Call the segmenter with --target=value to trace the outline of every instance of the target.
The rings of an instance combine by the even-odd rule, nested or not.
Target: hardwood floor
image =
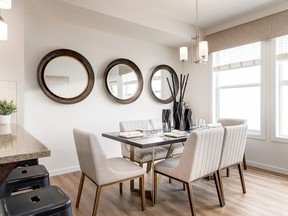
[[[225,194],[226,204],[223,208],[220,208],[215,187],[214,181],[202,180],[196,181],[193,185],[197,216],[239,216],[288,216],[288,176],[276,174],[254,168],[248,167],[248,170],[244,171],[247,193],[243,195],[241,187],[238,171],[235,167],[231,169],[229,178],[223,176],[223,182]],[[152,207],[150,198],[146,198],[146,209],[143,213],[141,210],[141,203],[139,194],[129,191],[129,182],[123,183],[123,194],[120,195],[118,185],[109,186],[104,188],[101,194],[97,216],[113,216],[117,215],[126,216],[157,216],[161,215],[170,216],[185,216],[191,215],[188,200],[187,191],[184,191],[181,183],[174,181],[169,185],[167,178],[162,177],[159,186],[156,206]],[[70,198],[72,202],[74,216],[90,216],[92,212],[96,186],[90,181],[86,177],[79,208],[75,209],[75,204],[80,177],[80,171],[67,174],[51,177],[51,185],[58,185]],[[151,188],[151,174],[145,176],[145,183],[146,189]],[[227,173],[223,171],[222,176]]]

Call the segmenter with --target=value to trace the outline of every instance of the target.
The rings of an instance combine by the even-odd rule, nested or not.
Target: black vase
[[[163,109],[162,112],[162,128],[164,133],[169,132],[171,132],[171,110],[169,109]]]
[[[185,125],[185,130],[188,131],[192,130],[193,126],[192,117],[192,112],[191,108],[186,108],[184,113]]]
[[[173,104],[173,114],[174,124],[174,128],[181,131],[185,130],[185,126],[184,113],[184,102],[177,102]]]

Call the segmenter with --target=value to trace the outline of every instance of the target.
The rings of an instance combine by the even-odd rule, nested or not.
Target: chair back
[[[150,120],[134,120],[130,121],[121,121],[119,122],[120,132],[125,132],[139,130],[146,130],[150,128],[151,130],[151,125],[149,121]],[[122,143],[121,144],[121,148],[122,154],[127,156],[130,155],[130,146],[126,144]]]
[[[247,124],[247,123],[246,119],[240,119],[224,118],[220,118],[219,120],[218,118],[218,123],[222,123],[221,124],[223,127],[228,126],[232,126],[236,125]]]
[[[106,155],[102,147],[97,138],[94,134],[81,131],[82,130],[76,129],[74,127],[73,131],[74,139],[76,147],[77,153],[78,158],[81,171],[97,184],[99,182],[102,175],[100,174],[104,173],[107,168],[107,162],[106,164],[107,159]]]
[[[244,155],[246,143],[248,126],[245,124],[239,124],[241,125],[229,126],[224,126],[225,132],[221,158],[219,168],[220,169],[233,165],[242,161]]]
[[[188,137],[186,142],[184,148],[179,164],[176,168],[179,176],[183,176],[179,179],[189,182],[197,179],[201,177],[205,176],[218,170],[220,159],[221,153],[224,134],[224,128],[214,128],[212,129],[206,129],[197,131],[193,131]]]

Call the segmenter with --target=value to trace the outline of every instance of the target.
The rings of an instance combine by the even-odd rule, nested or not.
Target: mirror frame
[[[129,60],[124,58],[120,58],[113,61],[106,67],[104,74],[104,78],[105,86],[110,96],[116,101],[123,104],[128,104],[133,102],[138,99],[142,92],[143,88],[143,77],[141,71],[135,63]],[[138,87],[136,90],[135,94],[131,97],[127,99],[122,99],[115,96],[111,92],[107,83],[108,76],[111,69],[118,64],[124,64],[132,68],[133,70],[136,74],[138,82]]]
[[[38,83],[43,92],[51,99],[59,103],[66,104],[72,104],[77,103],[83,100],[89,95],[93,88],[95,80],[93,69],[91,65],[87,59],[84,56],[77,52],[69,49],[58,49],[50,52],[43,57],[38,66],[37,73],[37,77]],[[61,57],[62,56],[66,56],[71,57],[79,61],[83,66],[86,69],[87,75],[88,80],[87,85],[84,91],[76,97],[68,98],[61,97],[53,93],[47,86],[45,82],[44,75],[46,66],[48,65],[50,61],[57,57]]]
[[[179,80],[177,75],[173,68],[167,65],[163,65],[158,65],[153,71],[150,78],[150,86],[149,88],[152,95],[157,101],[162,103],[167,104],[173,101],[172,95],[167,99],[161,99],[154,94],[152,87],[152,83],[154,74],[158,72],[160,70],[167,70],[172,75],[175,77],[175,82],[176,96],[178,95],[179,89]],[[171,84],[172,86],[172,83]]]

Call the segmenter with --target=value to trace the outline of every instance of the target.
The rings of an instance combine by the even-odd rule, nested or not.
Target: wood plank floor
[[[237,169],[231,169],[229,178],[223,176],[223,182],[226,200],[226,204],[222,209],[219,205],[216,191],[214,181],[202,180],[196,181],[193,185],[197,216],[257,216],[288,216],[288,177],[284,175],[280,175],[261,170],[254,168],[248,167],[248,170],[244,171],[247,193],[243,195]],[[113,216],[117,215],[126,216],[157,216],[161,215],[170,216],[185,216],[191,215],[188,201],[187,192],[183,191],[181,183],[174,181],[169,185],[167,177],[162,177],[159,186],[156,206],[152,207],[150,198],[146,198],[146,210],[142,213],[139,193],[129,192],[129,182],[125,182],[122,195],[119,194],[119,189],[118,185],[109,186],[104,188],[101,194],[97,216]],[[80,171],[67,174],[51,177],[51,185],[57,185],[69,196],[72,202],[74,216],[90,216],[92,213],[96,187],[91,181],[86,178],[83,189],[80,205],[78,209],[75,208],[75,203],[80,177]],[[151,188],[151,174],[147,174],[145,180],[146,189]]]

